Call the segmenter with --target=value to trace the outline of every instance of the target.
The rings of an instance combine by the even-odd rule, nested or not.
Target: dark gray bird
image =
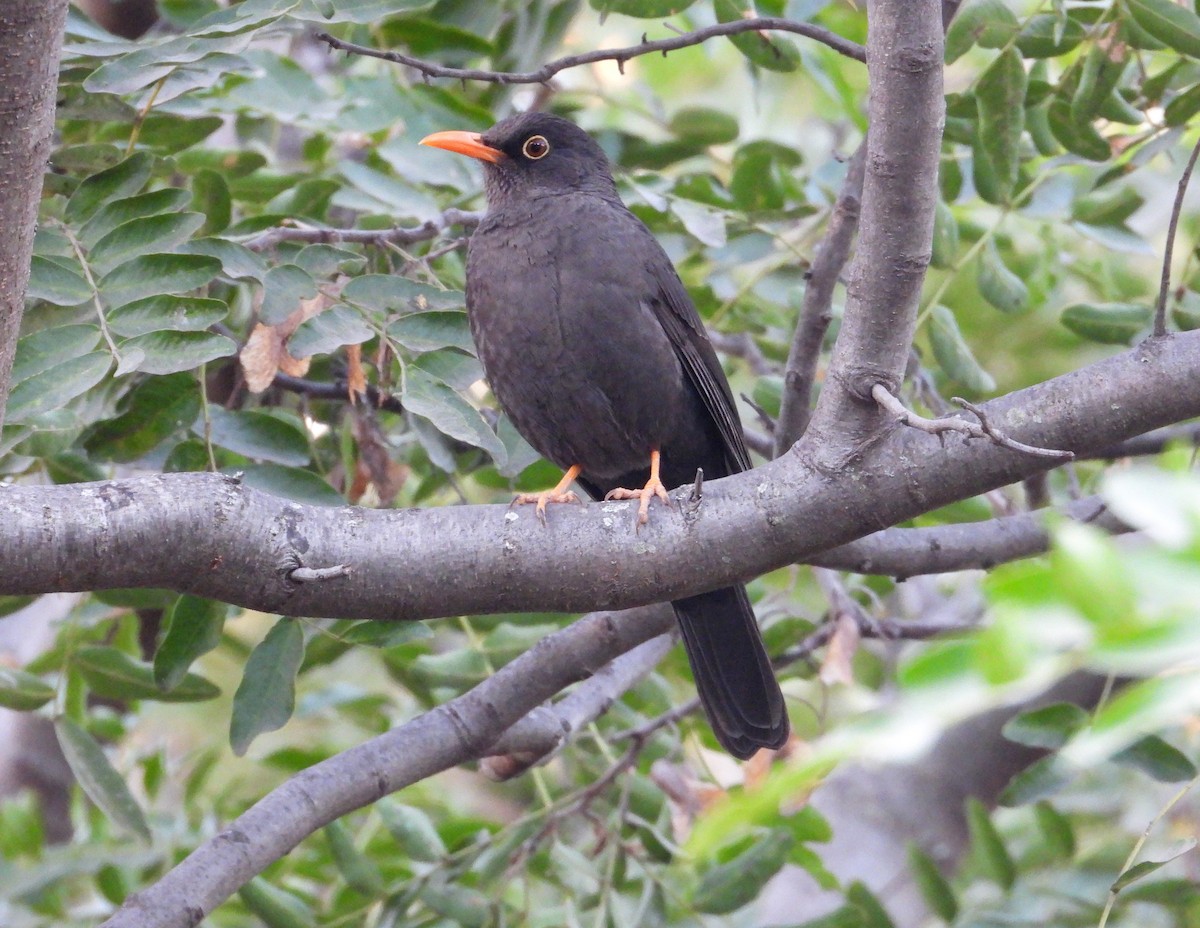
[[[576,480],[592,498],[639,498],[639,523],[645,523],[652,498],[668,502],[666,488],[692,482],[699,467],[709,479],[743,471],[751,467],[732,393],[699,316],[673,266],[654,236],[620,201],[604,152],[587,134],[566,119],[541,112],[508,117],[483,134],[439,131],[421,142],[482,160],[489,211],[470,240],[467,267],[467,305],[472,332],[490,387],[517,429],[537,451],[566,471],[555,489],[517,499],[535,503],[542,518],[548,502],[573,501],[569,486]],[[733,755],[745,759],[762,747],[779,748],[789,732],[786,710],[744,587],[737,585],[673,602],[701,700],[718,740]]]

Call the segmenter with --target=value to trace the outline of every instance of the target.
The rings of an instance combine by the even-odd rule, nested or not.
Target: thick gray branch
[[[825,466],[839,467],[884,428],[886,416],[870,398],[870,389],[879,382],[895,394],[901,382],[911,346],[921,288],[930,257],[944,106],[942,84],[943,34],[939,0],[874,0],[869,7],[868,64],[871,91],[866,164],[859,237],[849,275],[846,309],[826,380],[809,432],[810,444]]]
[[[918,575],[988,568],[1047,551],[1051,536],[1046,526],[1046,509],[974,523],[951,524],[920,528],[890,528],[809,558],[808,564],[865,574],[885,575],[901,579]],[[1128,531],[1127,527],[1106,510],[1098,497],[1088,497],[1065,506],[1060,512],[1075,520],[1087,522],[1114,533]]]
[[[0,5],[0,35],[5,38],[4,53],[0,58],[0,231],[0,330],[0,426],[3,422],[11,370],[29,276],[34,235],[45,170],[52,143],[59,61],[68,4],[66,0],[5,0]]]
[[[399,511],[304,506],[256,492],[232,477],[207,474],[168,474],[112,482],[48,487],[0,486],[0,593],[15,594],[137,586],[169,587],[267,611],[304,615],[406,620],[468,613],[548,609],[575,611],[632,606],[696,593],[796,562],[960,499],[1020,480],[1049,466],[1045,461],[982,440],[944,439],[891,423],[851,466],[829,470],[799,449],[752,472],[705,484],[703,501],[690,505],[682,492],[637,533],[628,502],[554,507],[544,528],[528,507],[461,506]],[[1200,331],[1149,340],[1111,359],[985,404],[994,425],[1023,442],[1065,448],[1084,456],[1155,428],[1200,415]],[[295,583],[289,573],[297,567],[323,568],[349,564],[350,575],[318,583]]]
[[[469,692],[389,732],[307,768],[263,798],[216,836],[204,843],[152,887],[130,896],[104,926],[113,928],[192,928],[243,884],[325,824],[435,773],[482,756],[505,730],[564,687],[592,673],[618,655],[663,632],[674,619],[669,608],[651,608],[614,614],[596,613],[545,639]]]

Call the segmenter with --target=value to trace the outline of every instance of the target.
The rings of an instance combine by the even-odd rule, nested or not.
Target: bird
[[[517,496],[515,503],[534,503],[544,524],[547,504],[578,501],[570,486],[576,482],[593,499],[638,499],[637,526],[646,524],[653,500],[669,505],[668,489],[694,482],[698,469],[709,479],[747,471],[751,465],[733,395],[701,319],[674,266],[655,236],[621,201],[607,157],[597,141],[570,120],[552,113],[532,111],[509,116],[484,132],[444,131],[425,136],[420,144],[466,155],[482,162],[487,211],[468,241],[466,272],[466,309],[478,357],[494,397],[518,431],[538,453],[565,471],[562,479],[552,490]],[[786,707],[744,585],[737,584],[672,602],[700,699],[717,741],[733,756],[745,760],[762,748],[780,749],[790,734]]]

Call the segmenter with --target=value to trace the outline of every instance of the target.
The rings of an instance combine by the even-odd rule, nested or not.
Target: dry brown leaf
[[[356,403],[359,396],[365,394],[367,388],[366,375],[362,363],[362,351],[360,343],[346,346],[347,364],[347,388],[350,400],[352,404]]]
[[[258,394],[269,387],[277,372],[281,371],[292,376],[303,376],[309,369],[310,358],[295,358],[287,351],[287,342],[301,324],[332,306],[349,278],[343,276],[324,286],[318,295],[310,299],[300,301],[299,306],[282,322],[273,326],[257,323],[239,355],[248,390]]]
[[[849,615],[843,612],[837,616],[835,630],[829,642],[819,674],[820,681],[825,685],[850,684],[854,680],[852,662],[860,641],[860,634],[857,622]]]

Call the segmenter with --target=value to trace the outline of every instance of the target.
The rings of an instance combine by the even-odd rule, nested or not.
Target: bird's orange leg
[[[579,502],[578,496],[568,489],[581,472],[581,466],[573,465],[564,474],[562,478],[553,489],[534,493],[522,493],[517,495],[510,505],[519,505],[531,503],[536,503],[536,513],[539,520],[544,524],[546,520],[546,507],[548,503],[568,503]]]
[[[621,488],[614,489],[605,495],[605,500],[617,500],[636,499],[640,500],[638,512],[638,525],[645,525],[649,520],[648,512],[651,499],[657,496],[665,504],[669,505],[670,501],[667,490],[660,477],[660,453],[657,449],[651,452],[649,478],[644,487],[638,490]]]

